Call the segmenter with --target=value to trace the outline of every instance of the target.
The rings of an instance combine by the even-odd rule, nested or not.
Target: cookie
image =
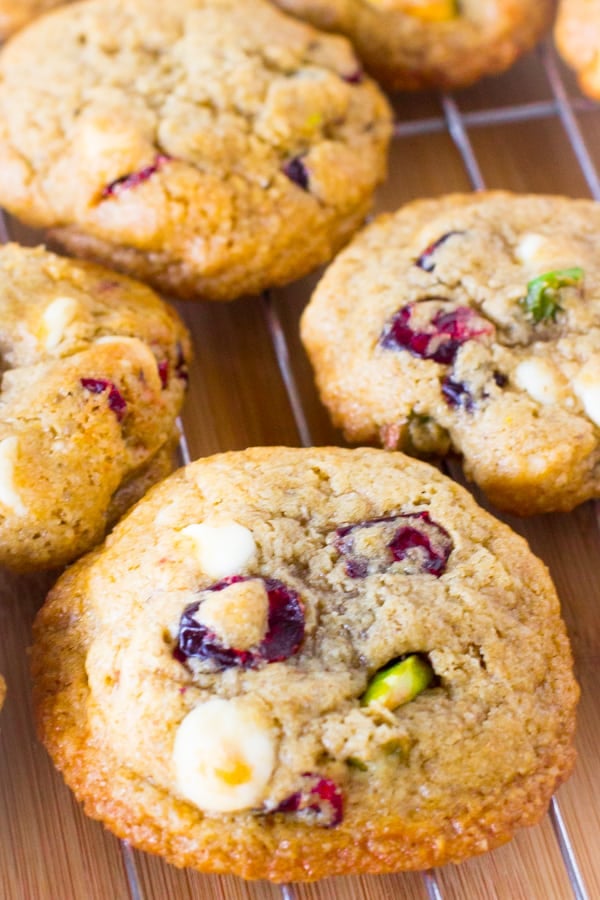
[[[592,201],[491,192],[418,201],[372,223],[336,260],[318,286],[302,320],[302,337],[313,364],[323,401],[350,442],[380,442],[388,449],[401,448],[417,454],[444,454],[451,449],[463,455],[465,472],[498,507],[520,514],[568,510],[587,499],[600,496],[600,265],[597,252],[600,206]]]
[[[182,0],[174,5],[161,0],[91,0],[56,11],[17,36],[0,57],[0,202],[30,225],[52,229],[53,239],[76,255],[95,258],[180,296],[225,300],[293,280],[331,257],[364,220],[375,186],[383,176],[390,129],[389,106],[375,84],[364,78],[349,43],[342,38],[325,35],[282,14],[264,0]]]
[[[277,881],[421,868],[461,860],[507,841],[518,827],[539,821],[554,790],[573,767],[574,710],[578,693],[556,595],[544,565],[531,554],[524,540],[479,508],[468,493],[424,462],[376,450],[258,448],[199,460],[153,489],[117,527],[103,546],[77,563],[57,583],[35,624],[33,667],[39,734],[85,810],[122,837],[183,867]]]
[[[560,0],[554,32],[556,45],[566,63],[575,70],[582,90],[592,98],[600,99],[600,59],[598,53],[600,42],[600,0]]]
[[[146,287],[93,264],[75,262],[38,249],[7,245],[0,247],[0,357],[2,376],[0,396],[0,564],[19,570],[54,567],[72,560],[101,540],[108,528],[149,486],[172,471],[172,453],[177,434],[175,420],[182,404],[187,377],[186,362],[190,354],[188,335],[175,312]]]
[[[66,0],[0,0],[0,41],[5,39],[41,14],[65,1]]]
[[[0,674],[0,710],[2,707],[4,702],[6,691],[6,685],[4,679]]]
[[[555,0],[498,0],[482,3],[477,0],[274,0],[285,10],[306,19],[321,28],[340,32],[350,38],[369,72],[389,89],[443,88],[447,90],[465,86],[486,75],[506,70],[521,54],[530,49],[550,26]]]

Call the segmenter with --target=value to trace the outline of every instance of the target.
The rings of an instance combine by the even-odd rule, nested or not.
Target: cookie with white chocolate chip
[[[74,255],[93,259],[135,276],[171,294],[189,298],[227,300],[291,281],[330,259],[364,221],[374,189],[384,176],[391,121],[389,106],[378,87],[363,75],[350,43],[342,37],[327,35],[286,15],[264,0],[127,0],[87,0],[52,12],[13,38],[0,57],[0,203],[28,224],[52,230],[52,239]]]
[[[281,881],[426,867],[463,859],[507,841],[517,827],[536,823],[573,765],[574,711],[578,693],[556,594],[543,564],[532,555],[524,540],[479,508],[466,491],[423,462],[378,450],[257,448],[198,460],[154,488],[115,529],[104,545],[77,563],[60,578],[34,624],[33,669],[38,730],[54,761],[88,813],[137,846],[199,870]]]
[[[600,496],[600,265],[597,249],[600,206],[592,201],[491,192],[417,201],[371,224],[330,267],[304,313],[302,333],[325,405],[351,442],[380,441],[387,449],[405,449],[418,454],[445,453],[451,448],[463,455],[465,474],[479,485],[498,507],[521,514],[570,509],[587,499]]]
[[[19,570],[56,567],[72,560],[103,539],[107,529],[149,486],[172,471],[172,454],[176,433],[175,420],[182,404],[187,378],[186,362],[190,353],[188,335],[177,314],[145,286],[98,266],[62,258],[38,248],[33,250],[11,245],[0,247],[0,369],[2,376],[0,396],[0,564]]]
[[[504,71],[523,53],[531,48],[550,27],[554,8],[554,0],[275,0],[280,7],[324,29],[339,32],[350,38],[368,71],[389,89],[402,90],[430,87],[452,89],[465,86],[486,75]]]

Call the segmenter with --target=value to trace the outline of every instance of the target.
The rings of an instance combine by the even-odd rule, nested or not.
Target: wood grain
[[[52,577],[24,579],[0,573],[0,671],[6,675],[9,693],[0,721],[0,899],[7,900],[120,900],[124,898],[205,900],[277,900],[283,895],[276,887],[176,870],[158,859],[134,851],[125,855],[119,842],[83,816],[35,739],[30,710],[26,652],[32,620]],[[193,335],[195,352],[184,422],[192,457],[259,444],[299,444],[300,438],[279,368],[262,298],[227,305],[179,304]],[[574,776],[559,792],[560,805],[591,897],[600,897],[600,626],[599,580],[600,536],[598,509],[590,502],[569,515],[510,521],[549,566],[561,597],[582,690],[578,735],[579,760]],[[483,898],[490,900],[568,900],[572,894],[549,817],[538,827],[521,832],[510,845],[457,867],[446,867],[436,873],[444,900]],[[472,129],[470,134],[484,177],[491,187],[587,196],[586,185],[566,136],[556,116],[532,122]],[[391,155],[389,178],[378,197],[378,210],[391,209],[412,198],[470,189],[462,161],[447,132],[396,140]],[[291,365],[314,444],[344,443],[318,401],[309,366],[298,339],[298,318],[318,278],[318,273],[274,295],[274,310],[287,338]],[[458,96],[461,109],[474,111],[510,104],[550,100],[548,81],[536,55],[531,55],[507,75],[483,82]],[[295,900],[384,900],[427,897],[426,884],[418,873],[382,877],[334,879],[293,888]],[[440,100],[432,96],[412,96],[396,100],[397,115],[404,121],[441,116]],[[581,124],[595,162],[600,166],[600,109],[581,115]],[[12,236],[33,244],[38,236],[15,227]],[[124,862],[131,862],[129,878]]]

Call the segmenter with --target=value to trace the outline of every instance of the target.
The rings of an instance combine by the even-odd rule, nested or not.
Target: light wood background
[[[157,859],[131,850],[83,815],[36,740],[31,720],[27,654],[31,621],[53,577],[15,577],[0,571],[0,669],[8,683],[8,697],[0,719],[0,900],[192,900],[383,900],[430,897],[517,900],[569,900],[574,894],[549,816],[538,827],[523,831],[506,847],[457,867],[438,869],[434,882],[417,873],[380,877],[336,879],[287,889],[176,870]],[[263,297],[222,306],[190,303],[178,306],[192,332],[196,351],[183,421],[192,458],[253,445],[344,443],[330,425],[316,397],[308,364],[297,339],[298,318],[316,280],[316,275],[274,295],[270,306]],[[559,804],[589,897],[600,898],[600,536],[597,504],[587,503],[571,514],[509,521],[549,565],[558,588],[573,645],[582,692],[578,734],[579,761],[573,778],[559,791]],[[589,190],[557,113],[519,123],[473,127],[468,133],[488,187],[589,197]],[[463,161],[447,130],[397,139],[393,145],[389,178],[378,197],[378,209],[392,209],[409,199],[471,188]],[[462,112],[552,100],[552,91],[539,55],[532,54],[505,76],[487,81],[455,97]],[[422,95],[402,98],[395,104],[400,122],[443,116],[439,98]],[[594,163],[600,168],[600,106],[579,111],[578,120]],[[10,236],[32,244],[37,238],[9,222]],[[566,76],[568,91],[578,96],[571,79]]]

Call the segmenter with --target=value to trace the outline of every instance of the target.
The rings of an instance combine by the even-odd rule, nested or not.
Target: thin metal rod
[[[189,465],[191,461],[191,457],[188,442],[183,423],[179,416],[176,421],[176,425],[179,431],[178,453],[179,455],[181,464],[185,466]]]
[[[443,900],[443,896],[440,889],[435,872],[433,870],[429,870],[423,873],[423,877],[429,900]]]
[[[561,77],[555,55],[547,42],[540,50],[542,60],[549,83],[557,103],[557,113],[566,132],[592,196],[596,200],[600,200],[600,177],[597,169],[593,162],[574,113],[572,105]]]
[[[485,189],[485,182],[460,112],[455,100],[450,95],[443,95],[442,102],[448,128],[453,141],[461,155],[473,189],[478,191]]]
[[[289,885],[281,885],[281,896],[282,900],[296,900],[296,895],[294,891],[293,886],[288,884]]]
[[[551,803],[549,813],[564,864],[568,874],[575,900],[589,900],[589,896],[581,873],[573,847],[557,798],[553,797]]]
[[[144,895],[140,885],[132,849],[130,845],[127,841],[121,840],[120,842],[125,871],[127,876],[130,896],[131,900],[144,900]]]
[[[286,337],[277,311],[274,305],[269,291],[263,293],[263,306],[267,324],[272,342],[274,347],[278,365],[287,394],[298,433],[302,446],[308,447],[313,445],[313,441],[307,419],[305,415],[299,390],[291,367]]]

